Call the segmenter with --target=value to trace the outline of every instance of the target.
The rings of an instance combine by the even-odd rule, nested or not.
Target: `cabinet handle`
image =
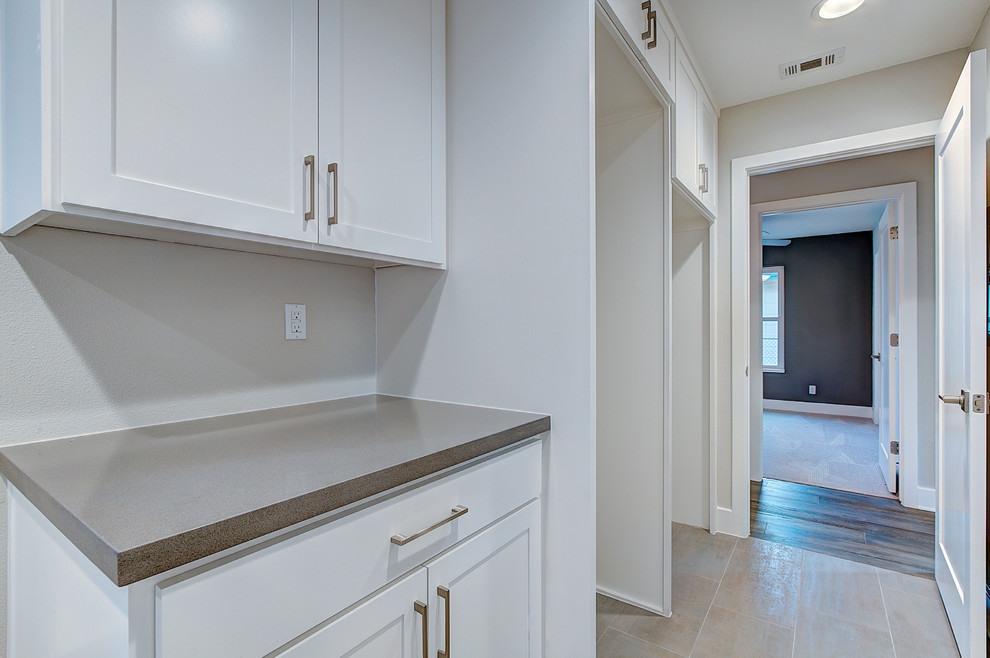
[[[315,218],[315,158],[313,155],[305,156],[304,163],[305,167],[309,167],[309,210],[305,213],[304,220],[311,220]]]
[[[444,616],[445,620],[444,629],[444,649],[438,649],[438,658],[450,658],[450,592],[448,588],[442,586],[438,586],[437,591],[438,596],[445,601],[445,609]]]
[[[422,654],[423,658],[427,658],[428,650],[428,622],[427,605],[417,600],[414,603],[414,611],[422,616]]]
[[[650,49],[657,47],[657,20],[656,11],[652,9],[652,0],[648,0],[642,3],[642,9],[647,11],[647,31],[641,34],[641,38],[644,40],[650,39],[652,34],[652,40],[647,43],[647,48]]]
[[[699,188],[700,192],[704,194],[709,192],[709,170],[706,164],[699,164],[699,177],[701,181],[699,184]]]
[[[454,506],[451,511],[451,515],[440,521],[414,534],[409,536],[398,534],[391,536],[391,543],[399,546],[403,546],[444,525],[451,522],[469,511],[467,507],[461,506]]]
[[[338,205],[338,163],[332,163],[328,165],[328,175],[333,175],[332,198],[332,214],[328,216],[328,225],[331,226],[337,224],[338,218],[337,203]]]

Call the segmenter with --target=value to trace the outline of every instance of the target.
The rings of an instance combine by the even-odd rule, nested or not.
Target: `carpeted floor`
[[[771,411],[763,411],[763,455],[764,477],[890,498],[895,498],[886,488],[878,463],[878,428],[868,419]]]

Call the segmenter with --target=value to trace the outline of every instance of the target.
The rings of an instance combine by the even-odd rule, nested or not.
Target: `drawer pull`
[[[414,540],[419,538],[437,529],[442,526],[451,522],[469,511],[467,507],[461,506],[457,506],[451,509],[452,514],[446,518],[412,535],[407,536],[399,534],[391,536],[391,543],[399,546],[403,546]]]
[[[445,640],[444,645],[444,649],[438,649],[437,658],[450,658],[450,592],[448,588],[442,586],[438,586],[437,591],[439,597],[444,600],[445,606],[444,619],[445,617],[444,632]]]
[[[427,658],[428,650],[428,633],[427,629],[428,623],[427,605],[417,600],[414,603],[414,611],[422,616],[422,654],[423,658]]]

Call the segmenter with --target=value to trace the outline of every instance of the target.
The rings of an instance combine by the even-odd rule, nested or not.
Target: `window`
[[[763,267],[762,282],[762,365],[765,372],[784,373],[784,270],[783,266]]]

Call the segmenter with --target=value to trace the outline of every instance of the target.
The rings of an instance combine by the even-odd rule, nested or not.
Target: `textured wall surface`
[[[865,406],[872,406],[872,326],[873,272],[872,231],[795,239],[787,247],[763,247],[763,267],[784,266],[784,363],[785,373],[764,373],[764,398],[769,399]],[[808,394],[808,385],[817,386],[817,395]]]
[[[375,391],[375,292],[373,271],[354,267],[38,227],[13,238],[0,238],[0,444],[10,444],[370,393]],[[284,341],[284,303],[307,304],[307,341]],[[0,523],[0,551],[6,548],[6,522]],[[0,586],[0,598],[5,604],[5,587]]]

